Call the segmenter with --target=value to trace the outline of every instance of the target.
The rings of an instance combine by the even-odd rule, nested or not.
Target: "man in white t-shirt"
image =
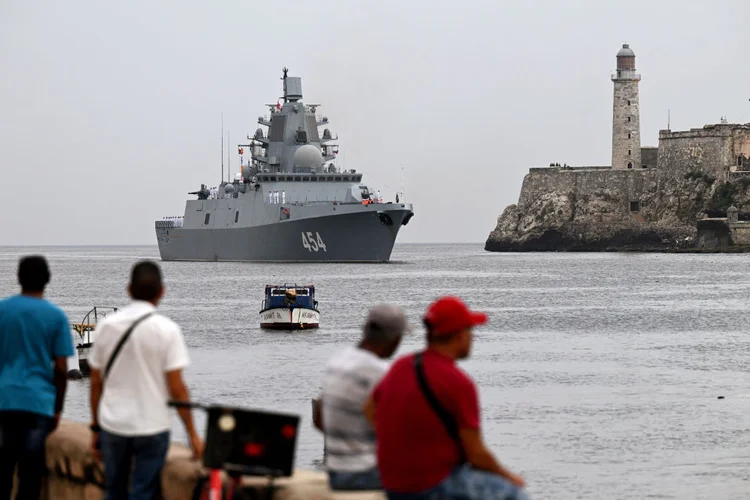
[[[316,426],[325,433],[326,458],[329,475],[329,483],[332,490],[369,490],[381,488],[376,458],[376,443],[374,430],[364,416],[363,407],[374,386],[388,370],[387,359],[395,353],[404,334],[410,330],[407,319],[401,309],[392,305],[382,304],[374,307],[369,311],[364,327],[364,335],[358,346],[348,348],[336,354],[328,363],[323,380],[320,410],[315,419]]]
[[[164,464],[170,440],[171,418],[168,400],[189,401],[189,395],[182,377],[182,370],[190,364],[187,350],[179,325],[155,311],[164,291],[159,266],[151,261],[142,261],[133,266],[128,291],[134,302],[102,321],[96,326],[96,339],[89,361],[91,369],[92,446],[96,453],[99,449],[105,466],[106,499],[152,499],[159,490],[161,470]],[[180,409],[179,413],[187,431],[195,458],[202,456],[203,444],[194,427],[190,409]],[[131,481],[131,466],[133,462],[130,496],[128,492]]]

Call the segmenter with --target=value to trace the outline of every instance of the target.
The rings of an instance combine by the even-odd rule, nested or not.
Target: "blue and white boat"
[[[315,299],[315,287],[310,285],[283,284],[285,285],[265,285],[265,295],[259,315],[261,328],[291,330],[319,328],[320,314],[318,308],[318,303]]]

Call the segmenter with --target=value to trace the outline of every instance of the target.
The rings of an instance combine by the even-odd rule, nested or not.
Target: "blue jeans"
[[[381,490],[382,486],[377,466],[372,468],[364,471],[328,471],[330,489],[334,491],[350,491],[373,490]]]
[[[491,473],[472,469],[468,464],[455,469],[448,477],[435,487],[428,490],[416,493],[403,493],[387,491],[388,500],[446,500],[451,499],[474,500],[529,500],[528,495],[521,489],[513,485],[505,479]]]
[[[160,478],[169,445],[169,431],[153,435],[128,437],[112,434],[102,430],[99,437],[102,456],[105,468],[106,491],[104,500],[152,500],[157,497],[160,490]],[[132,469],[132,488],[129,488],[131,480],[131,467]]]
[[[43,478],[46,474],[45,451],[46,440],[54,424],[53,418],[33,413],[18,411],[0,411],[0,499],[10,500],[14,474],[17,464],[19,485],[15,500],[39,500]]]

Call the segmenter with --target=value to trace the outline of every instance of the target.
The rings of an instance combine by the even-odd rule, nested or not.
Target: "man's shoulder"
[[[30,298],[19,294],[0,300],[0,310],[9,311],[34,311],[35,313],[42,314],[47,318],[60,319],[67,322],[67,316],[64,311],[60,307],[46,299],[42,298]]]
[[[155,324],[163,330],[172,333],[181,334],[181,329],[179,325],[173,320],[165,315],[159,312],[154,312],[153,316],[152,316],[154,324]]]
[[[409,353],[399,357],[394,361],[392,366],[392,370],[398,369],[402,369],[413,364],[416,353]]]
[[[143,310],[143,308],[137,305],[131,305],[123,308],[113,314],[109,315],[98,323],[100,328],[112,325],[116,325],[121,328],[127,328],[135,321],[147,314],[151,315],[147,318],[143,319],[143,324],[157,328],[161,331],[180,334],[181,332],[179,325],[168,317],[154,309],[150,310]]]
[[[389,363],[385,360],[378,357],[372,353],[356,347],[348,347],[338,352],[329,360],[328,367],[332,369],[341,368],[347,368],[354,371],[360,370],[376,371],[380,371],[384,372],[388,369]]]
[[[472,378],[462,369],[455,364],[443,366],[442,369],[442,377],[446,380],[450,381],[454,384],[461,386],[467,390],[471,389],[476,390],[476,385]]]

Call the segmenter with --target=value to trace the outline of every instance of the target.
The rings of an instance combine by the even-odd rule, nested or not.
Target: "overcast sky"
[[[256,120],[280,94],[281,67],[289,66],[291,76],[302,76],[305,101],[319,104],[340,139],[341,165],[365,173],[365,180],[391,199],[400,187],[402,165],[407,199],[414,203],[416,215],[400,234],[398,242],[483,242],[505,206],[516,202],[523,177],[530,166],[560,162],[602,166],[610,163],[612,95],[611,75],[619,46],[626,41],[635,50],[637,68],[643,76],[640,86],[642,145],[655,145],[671,108],[672,130],[704,126],[726,116],[732,122],[750,122],[750,1],[726,0],[716,4],[691,0],[444,1],[440,0],[193,1],[0,0],[0,245],[75,244],[155,244],[153,220],[182,213],[188,191],[220,182],[221,112],[234,144],[257,128]]]

